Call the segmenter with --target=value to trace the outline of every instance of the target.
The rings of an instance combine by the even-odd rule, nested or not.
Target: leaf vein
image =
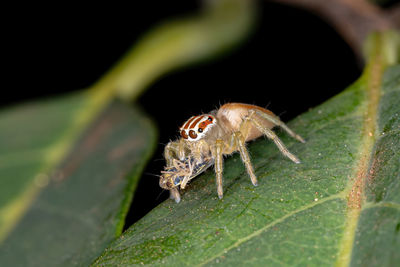
[[[287,219],[303,211],[307,210],[331,200],[345,198],[345,196],[344,191],[337,194],[332,195],[321,200],[317,202],[313,202],[309,204],[303,206],[279,218],[259,229],[255,231],[251,234],[242,238],[240,238],[234,243],[230,246],[218,253],[214,256],[209,258],[203,262],[197,265],[198,266],[202,266],[208,263],[240,245],[245,242],[257,236],[258,236],[267,230],[279,223],[283,222]]]

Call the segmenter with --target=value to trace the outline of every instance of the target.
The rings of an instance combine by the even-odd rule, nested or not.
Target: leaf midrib
[[[379,136],[377,132],[379,99],[381,98],[381,86],[383,70],[385,66],[381,48],[381,39],[379,35],[376,37],[374,49],[371,54],[369,65],[360,80],[365,84],[366,95],[365,99],[366,105],[361,105],[357,112],[363,114],[364,122],[361,145],[353,172],[353,176],[349,178],[347,187],[343,191],[320,200],[303,206],[293,211],[288,213],[248,235],[239,239],[230,246],[196,266],[202,266],[207,264],[245,242],[261,234],[272,227],[301,212],[331,200],[338,199],[346,200],[347,204],[347,215],[345,219],[345,228],[343,234],[343,238],[339,245],[339,253],[336,264],[338,266],[348,266],[350,262],[355,234],[355,232],[361,210],[372,207],[370,203],[364,203],[363,189],[370,160],[371,160],[373,147]],[[398,205],[387,205],[393,208],[399,208]]]
[[[373,147],[379,135],[377,132],[378,118],[378,113],[379,101],[381,97],[381,90],[382,76],[385,65],[382,48],[383,36],[380,34],[376,34],[372,41],[373,48],[370,52],[370,61],[363,75],[360,79],[364,81],[366,93],[365,100],[364,123],[362,133],[362,137],[360,149],[353,173],[353,176],[349,179],[347,187],[347,215],[345,221],[345,227],[341,241],[339,245],[339,251],[336,266],[349,266],[351,258],[356,230],[362,208],[364,204],[364,188],[367,177],[368,168],[371,161]]]

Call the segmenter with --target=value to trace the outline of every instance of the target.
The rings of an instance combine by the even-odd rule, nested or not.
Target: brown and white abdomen
[[[220,107],[218,111],[216,116],[218,120],[219,120],[224,124],[226,128],[233,132],[239,131],[239,130],[244,118],[249,115],[250,110],[258,110],[262,112],[266,113],[272,116],[276,116],[270,111],[261,107],[253,105],[248,104],[236,103],[227,103]],[[256,127],[252,125],[249,131],[246,141],[250,141],[259,137],[264,134],[259,131]],[[273,123],[263,119],[256,120],[261,123],[265,127],[270,129],[274,127]],[[256,113],[253,118],[260,118]]]

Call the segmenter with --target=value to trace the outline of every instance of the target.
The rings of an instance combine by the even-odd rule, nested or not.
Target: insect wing
[[[214,164],[214,160],[210,157],[206,158],[204,158],[200,161],[197,162],[193,159],[191,159],[192,169],[193,167],[192,173],[190,176],[189,180],[190,180],[202,173]]]
[[[200,159],[196,159],[189,157],[182,161],[176,160],[174,162],[174,166],[167,167],[165,171],[161,172],[163,173],[160,180],[160,186],[166,189],[169,189],[174,187],[179,186],[184,179],[190,180],[197,176],[203,172],[212,165],[214,164],[214,160],[210,157],[203,157],[199,160]]]

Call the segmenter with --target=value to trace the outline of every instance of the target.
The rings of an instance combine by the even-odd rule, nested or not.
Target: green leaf
[[[91,111],[81,112],[88,103],[86,95],[81,93],[71,95],[55,100],[46,100],[34,102],[9,108],[0,112],[0,149],[2,153],[0,157],[0,177],[1,189],[0,200],[0,241],[2,241],[40,190],[48,181],[48,176],[52,165],[57,164],[61,157],[66,151],[68,144],[74,137],[81,127],[80,123]]]
[[[177,204],[172,200],[164,202],[131,227],[105,251],[93,264],[97,266],[114,266],[140,264],[173,266],[214,265],[220,264],[227,266],[246,264],[264,266],[284,265],[325,266],[372,265],[389,266],[399,262],[398,249],[400,245],[400,169],[400,66],[386,67],[390,63],[398,62],[399,37],[395,32],[372,35],[368,49],[369,63],[361,78],[339,95],[293,120],[289,126],[308,140],[305,144],[296,142],[280,131],[279,135],[293,153],[301,159],[302,164],[295,164],[281,155],[272,142],[261,139],[248,145],[259,182],[259,187],[253,187],[242,164],[238,154],[226,158],[224,173],[224,197],[221,201],[217,197],[213,170],[209,170],[194,180],[183,194],[181,203]]]
[[[149,120],[144,118],[141,112],[119,102],[114,102],[94,121],[76,144],[70,154],[56,170],[51,173],[38,173],[33,182],[39,188],[48,185],[39,195],[21,221],[0,247],[0,256],[2,264],[6,266],[53,266],[77,264],[87,265],[100,253],[109,242],[120,235],[131,198],[141,172],[155,145],[155,130]],[[40,142],[52,133],[46,127],[49,121],[37,119],[50,113],[50,107],[59,101],[53,101],[48,105],[40,103],[31,121],[25,123],[21,133],[29,134],[33,124],[42,131],[39,135],[32,136],[33,140]],[[41,159],[41,155],[33,152],[31,161],[25,160],[18,164],[20,174],[13,169],[13,176],[9,175],[11,181],[15,181],[16,188],[22,186],[16,181],[30,177],[31,166],[36,164]],[[28,111],[24,108],[16,109],[14,113],[24,113]],[[22,122],[17,120],[13,123]]]
[[[0,150],[5,153],[0,156],[0,238],[4,241],[0,245],[0,262],[6,266],[46,266],[80,264],[89,264],[104,248],[112,240],[121,234],[124,222],[140,173],[154,148],[156,139],[154,126],[141,112],[120,102],[115,101],[109,105],[88,125],[86,130],[75,142],[72,149],[66,158],[61,159],[69,145],[81,131],[85,117],[91,111],[88,107],[89,99],[87,93],[80,93],[54,99],[34,102],[11,108],[0,113]]]
[[[245,37],[251,27],[254,16],[254,3],[242,0],[208,1],[201,14],[164,23],[142,38],[112,70],[90,88],[80,93],[15,106],[0,111],[0,212],[0,262],[9,266],[28,265],[46,266],[61,265],[85,265],[95,259],[112,239],[120,235],[138,177],[154,146],[155,136],[153,126],[137,108],[129,107],[114,99],[133,100],[153,81],[170,70],[216,55],[235,45]]]

